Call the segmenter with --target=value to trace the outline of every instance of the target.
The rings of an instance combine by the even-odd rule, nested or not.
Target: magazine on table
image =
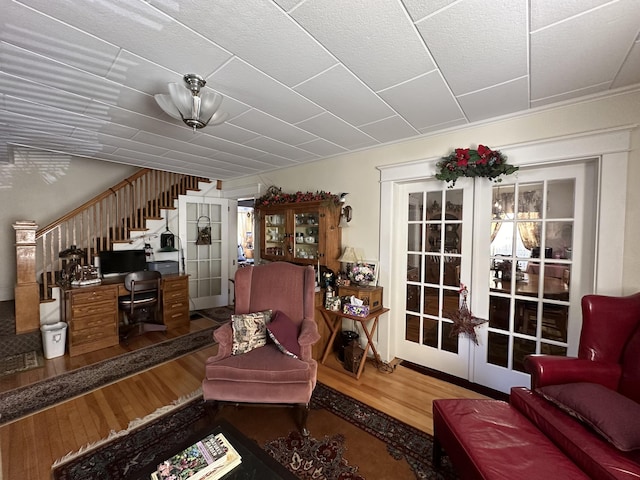
[[[157,470],[151,476],[152,480],[162,480],[166,479],[177,480],[215,480],[230,471],[241,462],[241,458],[237,451],[233,448],[223,434],[219,433],[210,435],[185,449],[157,466]]]

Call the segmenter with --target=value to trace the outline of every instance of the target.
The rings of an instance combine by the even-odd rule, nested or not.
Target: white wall
[[[347,203],[353,207],[353,219],[348,228],[343,230],[343,246],[361,247],[369,260],[378,258],[379,246],[380,188],[379,184],[380,174],[376,167],[447,155],[455,148],[474,146],[481,143],[495,149],[528,142],[628,125],[636,125],[632,134],[632,146],[628,171],[619,173],[620,182],[627,182],[627,224],[624,234],[625,242],[624,293],[640,292],[640,249],[636,246],[640,235],[640,193],[637,188],[640,183],[640,119],[640,91],[634,90],[603,98],[595,97],[576,103],[567,103],[539,109],[528,113],[456,129],[399,143],[365,150],[299,166],[287,168],[259,176],[247,177],[223,183],[223,191],[263,184],[262,190],[273,184],[287,192],[325,190],[333,193],[350,192]],[[425,172],[426,177],[434,172]]]
[[[0,270],[0,301],[13,299],[16,273],[15,244],[15,232],[12,226],[16,220],[35,220],[39,227],[43,227],[134,173],[139,168],[123,165],[48,153],[16,151],[15,164],[0,165],[0,235],[0,260],[3,266]]]

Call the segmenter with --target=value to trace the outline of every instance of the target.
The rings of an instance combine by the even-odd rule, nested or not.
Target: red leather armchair
[[[526,371],[531,374],[531,388],[535,389],[548,385],[555,385],[579,382],[597,383],[616,391],[640,403],[640,293],[624,297],[615,297],[599,295],[585,295],[582,300],[583,322],[577,358],[546,355],[531,355],[526,358],[524,363]]]
[[[239,355],[233,355],[233,331],[231,322],[220,327],[213,334],[219,345],[218,354],[208,359],[205,366],[205,378],[202,384],[204,399],[217,409],[221,403],[243,403],[299,406],[301,411],[300,428],[303,435],[309,435],[306,426],[310,399],[316,384],[317,374],[317,363],[312,357],[312,347],[320,338],[314,317],[315,313],[314,295],[315,287],[314,269],[283,262],[240,268],[235,276],[235,314],[242,314],[258,312],[266,310],[281,311],[294,322],[299,324],[298,343],[301,351],[297,359],[281,352],[273,342]]]

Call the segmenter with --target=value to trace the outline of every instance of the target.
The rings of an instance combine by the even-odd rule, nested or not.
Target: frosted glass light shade
[[[169,94],[155,94],[154,98],[163,111],[172,117],[181,120],[194,129],[202,128],[208,124],[218,125],[224,122],[228,117],[228,113],[219,111],[223,96],[215,92],[202,91],[201,89],[206,83],[202,78],[194,74],[186,74],[184,79],[188,87],[174,83],[168,83]]]

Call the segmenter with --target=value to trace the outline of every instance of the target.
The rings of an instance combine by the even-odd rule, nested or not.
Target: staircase
[[[40,303],[55,301],[52,292],[61,271],[65,268],[65,260],[60,258],[58,253],[74,245],[85,253],[79,261],[80,265],[92,265],[94,257],[104,250],[111,250],[119,244],[130,244],[134,236],[138,238],[147,232],[147,220],[163,220],[163,210],[174,210],[174,200],[190,191],[200,191],[200,183],[212,183],[206,178],[142,168],[136,173],[50,224],[34,232],[28,232],[28,222],[21,222],[22,233],[16,227],[17,271],[16,297],[12,313],[8,314],[9,306],[0,306],[0,346],[3,356],[10,354],[3,348],[10,343],[12,334],[22,334],[40,337]],[[25,351],[21,348],[16,353],[37,349],[32,347]],[[15,345],[24,343],[14,338]]]

